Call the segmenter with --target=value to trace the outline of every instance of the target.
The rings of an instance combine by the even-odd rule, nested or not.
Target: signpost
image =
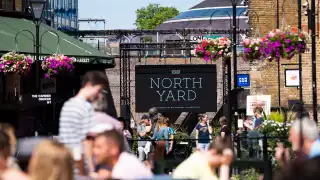
[[[250,87],[250,75],[248,74],[237,74],[237,79],[238,87]]]
[[[47,105],[52,104],[52,102],[54,99],[54,94],[25,94],[22,96],[22,100],[23,104],[34,105]]]
[[[216,65],[137,65],[135,68],[135,83],[136,105],[136,112],[146,112],[153,107],[157,107],[159,111],[174,112],[216,112],[217,108],[217,88]]]
[[[193,42],[200,42],[205,39],[216,39],[221,37],[223,36],[217,35],[208,35],[206,36],[201,35],[197,36],[190,36],[190,41]]]

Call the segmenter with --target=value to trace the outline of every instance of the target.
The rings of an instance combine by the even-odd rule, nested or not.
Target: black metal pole
[[[237,80],[237,4],[238,0],[232,0],[232,13],[233,27],[232,25],[233,31],[232,30],[233,36],[232,40],[233,46],[233,68],[234,72],[233,72],[234,92],[235,94],[233,95],[234,99],[232,100],[231,82],[231,63],[228,70],[230,74],[229,76],[230,78],[228,81],[230,82],[229,85],[229,89],[228,94],[229,98],[228,102],[229,106],[229,114],[230,114],[228,118],[230,118],[229,120],[230,124],[229,129],[230,127],[230,132],[232,132],[232,121],[233,113],[237,112],[238,105],[237,98],[237,93],[235,89],[238,87]],[[233,110],[232,112],[232,108],[233,106]],[[237,121],[236,119],[233,120]]]
[[[233,27],[233,32],[232,30],[233,36],[232,40],[233,46],[233,65],[234,73],[233,71],[234,79],[234,89],[237,88],[237,1],[239,0],[232,0],[232,9],[233,15],[232,13]]]
[[[279,0],[277,0],[276,3],[276,28],[279,29],[280,28],[280,24],[279,9]]]
[[[37,93],[40,93],[41,92],[40,85],[40,76],[39,71],[40,71],[39,69],[41,65],[40,62],[40,36],[39,32],[40,28],[40,21],[37,21],[36,24],[36,59],[35,63],[36,67],[36,88]]]
[[[281,71],[280,64],[280,59],[277,59],[277,68],[278,84],[278,105],[280,109],[281,106],[281,84],[280,69]],[[277,0],[276,3],[276,28],[279,29],[280,27],[280,22],[279,7],[279,0]]]
[[[317,124],[318,123],[317,112],[317,94],[316,71],[316,10],[316,4],[315,0],[311,0],[311,29],[312,47],[312,84],[313,102],[313,114],[314,120]]]
[[[280,109],[281,107],[281,84],[280,69],[281,71],[280,62],[280,58],[277,58],[277,72],[278,76],[277,74],[278,78],[278,105]]]
[[[300,113],[302,113],[303,96],[302,85],[302,57],[299,53],[298,62],[299,60],[299,91],[300,107]],[[301,31],[302,29],[302,19],[301,15],[302,16],[301,12],[302,4],[301,0],[298,0],[298,30]]]

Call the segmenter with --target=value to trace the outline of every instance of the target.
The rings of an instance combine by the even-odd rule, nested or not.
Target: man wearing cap
[[[151,130],[151,123],[149,115],[143,115],[139,124],[137,127],[137,132],[139,136],[139,140],[141,140],[142,141],[138,141],[138,148],[139,156],[139,160],[144,161],[146,160],[147,155],[150,150],[150,147],[151,143],[145,140],[150,139],[148,132],[149,134]]]

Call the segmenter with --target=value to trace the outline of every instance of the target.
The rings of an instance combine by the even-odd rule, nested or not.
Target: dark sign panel
[[[137,65],[135,68],[135,83],[136,105],[136,112],[146,112],[153,107],[157,107],[160,111],[171,112],[216,112],[217,106],[217,88],[216,69],[216,65],[210,65]]]
[[[52,104],[52,103],[54,96],[53,94],[24,94],[22,97],[22,101],[24,104],[35,105],[47,105]]]

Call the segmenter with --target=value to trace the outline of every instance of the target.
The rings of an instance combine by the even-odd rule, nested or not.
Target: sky
[[[136,29],[134,24],[136,17],[135,11],[140,8],[148,6],[149,3],[155,3],[164,6],[176,7],[180,12],[187,10],[203,0],[79,0],[79,19],[106,19],[106,29]],[[90,23],[84,22],[80,22],[80,30],[90,30],[103,29],[103,23],[96,23],[92,22]]]

